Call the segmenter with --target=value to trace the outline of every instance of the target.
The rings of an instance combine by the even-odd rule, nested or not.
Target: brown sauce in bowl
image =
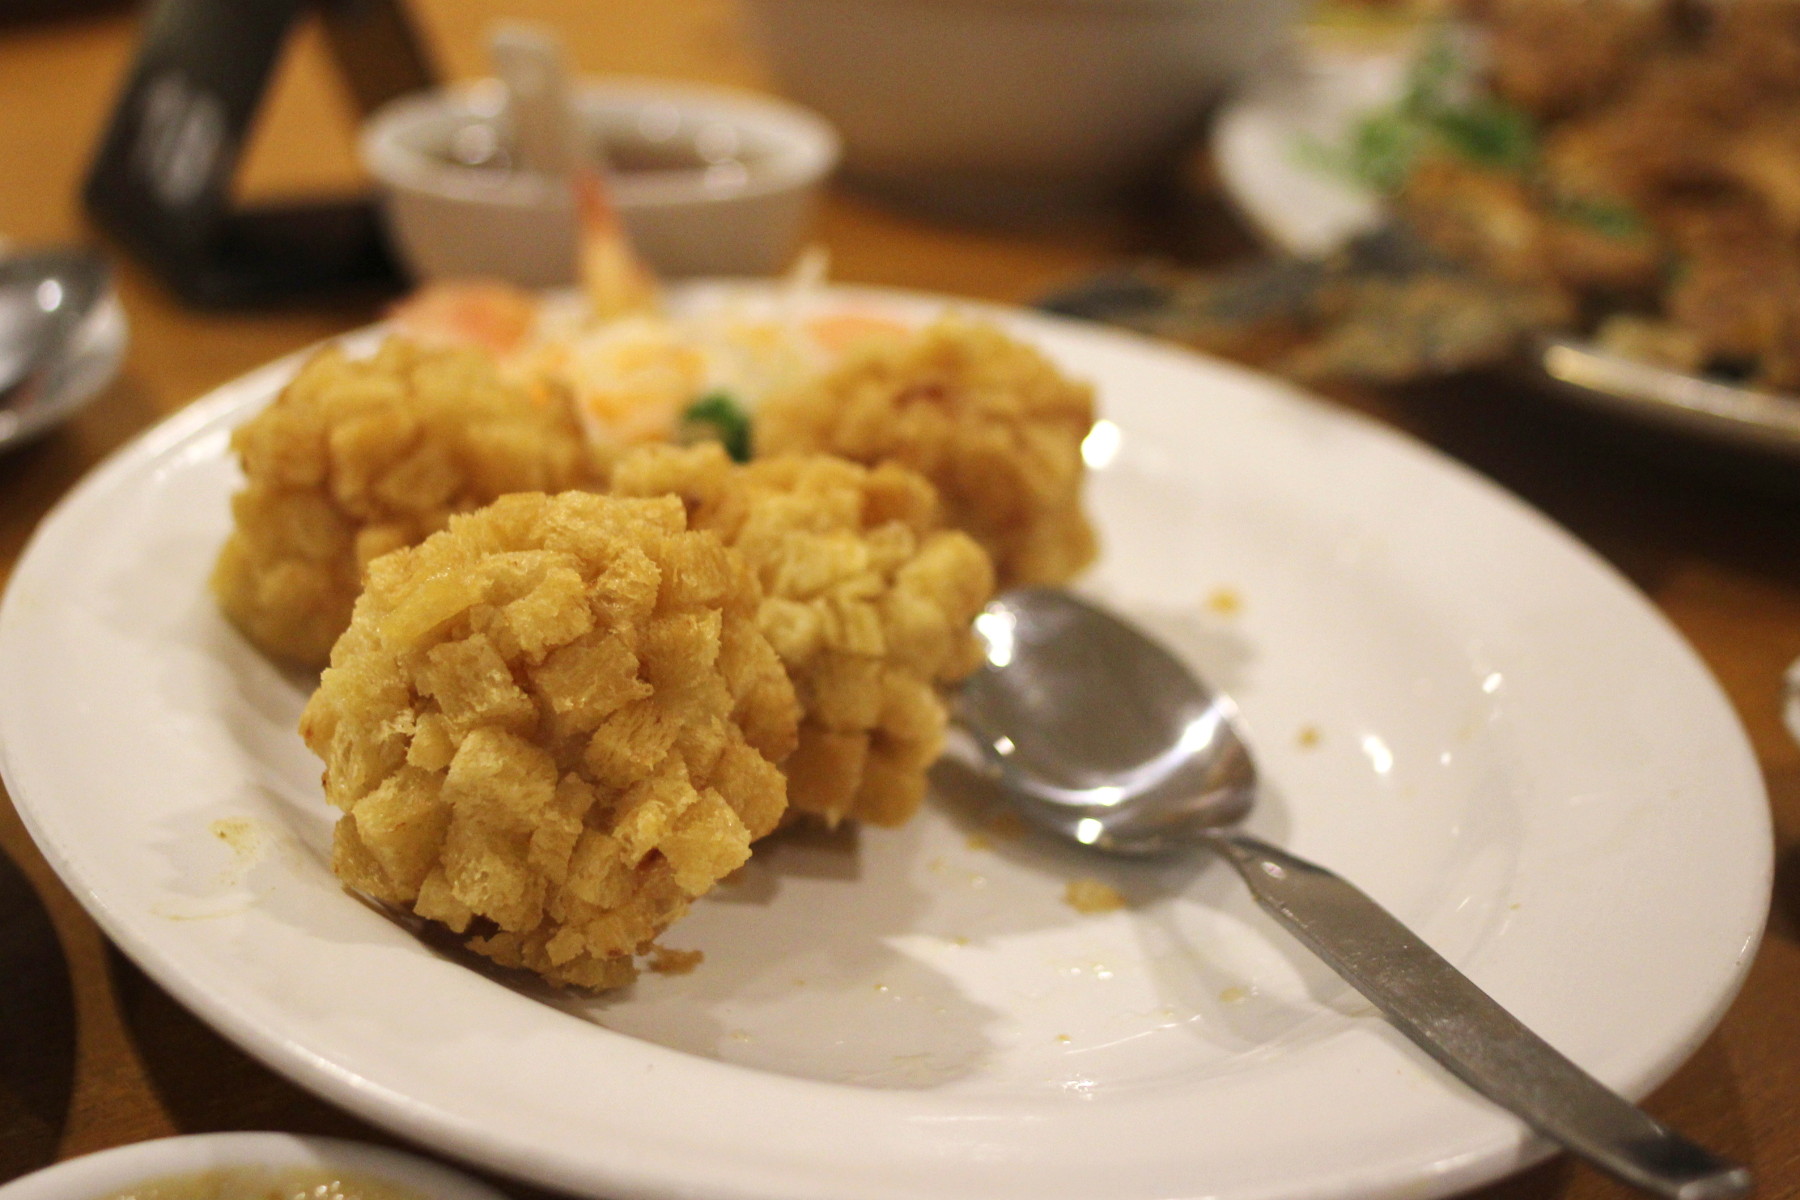
[[[593,162],[604,162],[609,170],[618,175],[700,174],[721,169],[740,173],[759,156],[724,127],[681,128],[663,136],[653,136],[628,127],[612,127],[590,137],[587,148]],[[456,131],[434,157],[455,166],[486,171],[506,172],[515,169],[507,138],[492,124],[477,121]]]

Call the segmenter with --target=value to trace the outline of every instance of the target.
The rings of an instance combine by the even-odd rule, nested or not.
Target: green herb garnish
[[[1445,27],[1439,26],[1416,59],[1410,64],[1405,88],[1397,107],[1405,112],[1422,113],[1443,107],[1462,72],[1462,62]]]
[[[1503,171],[1521,172],[1531,164],[1536,154],[1536,138],[1532,121],[1528,114],[1497,99],[1473,99],[1462,107],[1441,110],[1432,117],[1431,128],[1443,145],[1473,163]]]
[[[1565,220],[1585,226],[1611,238],[1623,240],[1639,237],[1647,232],[1647,226],[1642,216],[1629,205],[1616,201],[1569,197],[1563,197],[1556,201],[1555,210],[1557,216]]]
[[[1531,167],[1537,155],[1536,131],[1530,115],[1498,98],[1468,91],[1462,59],[1447,33],[1440,31],[1411,63],[1403,93],[1394,104],[1368,113],[1354,124],[1344,150],[1332,156],[1340,170],[1382,194],[1398,193],[1419,161],[1431,152],[1447,152],[1484,168],[1523,173]],[[1310,156],[1316,160],[1325,157],[1315,149]]]
[[[1384,194],[1397,193],[1405,183],[1418,157],[1425,131],[1421,125],[1398,112],[1370,115],[1353,130],[1348,148],[1348,167],[1355,178]]]
[[[728,455],[736,462],[747,462],[751,456],[751,421],[745,409],[726,392],[713,392],[697,400],[684,412],[682,420],[684,440],[712,439],[721,442]]]

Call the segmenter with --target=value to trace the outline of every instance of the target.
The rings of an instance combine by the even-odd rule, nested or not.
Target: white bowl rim
[[[96,1200],[149,1181],[228,1167],[335,1167],[391,1182],[433,1200],[506,1200],[505,1196],[489,1185],[452,1168],[410,1153],[374,1144],[334,1138],[271,1132],[223,1132],[175,1136],[128,1144],[66,1160],[0,1185],[0,1200]]]
[[[809,187],[828,175],[841,157],[841,140],[832,125],[814,112],[777,98],[739,89],[648,77],[610,76],[573,80],[574,104],[587,111],[630,102],[663,104],[722,120],[766,136],[777,149],[749,164],[741,184],[725,187],[701,186],[675,172],[618,176],[611,183],[620,206],[639,208],[711,205]],[[492,115],[500,93],[497,79],[479,78],[402,96],[379,109],[363,127],[358,144],[364,165],[384,186],[491,206],[535,208],[556,202],[563,189],[548,177],[519,173],[486,173],[431,158],[403,144],[404,133],[447,114]]]

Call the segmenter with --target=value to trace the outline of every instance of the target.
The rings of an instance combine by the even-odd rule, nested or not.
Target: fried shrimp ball
[[[798,713],[792,686],[757,621],[760,590],[747,562],[712,533],[690,531],[677,498],[635,500],[573,492],[510,495],[477,512],[451,518],[446,531],[370,563],[365,590],[301,721],[302,738],[325,761],[326,798],[343,812],[334,835],[333,870],[349,886],[466,935],[469,947],[505,966],[528,968],[554,983],[600,990],[634,978],[633,960],[700,895],[747,859],[751,842],[774,829],[787,806],[779,762],[794,748]]]
[[[970,623],[991,596],[994,579],[989,558],[969,535],[940,528],[935,491],[919,474],[891,463],[871,469],[825,455],[777,457],[735,466],[715,443],[684,449],[664,446],[639,449],[616,464],[612,487],[620,495],[680,495],[696,528],[714,531],[749,562],[763,585],[759,623],[792,678],[803,710],[798,747],[785,766],[791,808],[834,824],[847,817],[884,825],[900,825],[916,811],[926,790],[926,772],[941,751],[948,712],[939,688],[965,677],[981,660]]]
[[[226,615],[265,653],[299,666],[321,667],[350,618],[365,566],[379,554],[416,543],[444,526],[450,514],[474,509],[512,491],[559,491],[589,481],[587,450],[567,405],[502,382],[490,357],[474,349],[427,348],[389,339],[371,359],[353,360],[334,347],[313,357],[271,405],[232,435],[248,484],[233,499],[234,527],[215,568],[211,586]]]
[[[989,325],[946,317],[910,336],[867,339],[851,350],[835,368],[808,384],[767,398],[758,409],[757,454],[827,453],[868,465],[894,461],[926,476],[940,491],[947,524],[970,533],[991,555],[1002,587],[1066,581],[1095,557],[1095,537],[1080,507],[1084,473],[1081,446],[1094,420],[1092,388],[1067,379],[1040,353]]]

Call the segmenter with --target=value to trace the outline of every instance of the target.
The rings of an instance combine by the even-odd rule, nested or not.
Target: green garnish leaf
[[[1354,177],[1383,194],[1395,193],[1403,186],[1417,159],[1424,137],[1424,130],[1418,123],[1398,113],[1376,113],[1359,122],[1352,132],[1348,153],[1348,166]]]
[[[1648,228],[1642,216],[1630,206],[1620,201],[1573,197],[1563,197],[1556,202],[1555,211],[1558,217],[1585,226],[1611,238],[1625,240],[1643,235]]]
[[[686,441],[707,438],[721,442],[728,455],[736,462],[747,462],[751,456],[751,424],[748,412],[726,392],[713,392],[695,401],[683,414],[683,430]]]
[[[1463,57],[1447,31],[1441,30],[1423,48],[1409,67],[1405,88],[1397,102],[1364,115],[1351,129],[1346,145],[1336,154],[1312,154],[1313,161],[1326,164],[1382,194],[1398,194],[1421,159],[1433,153],[1447,153],[1487,169],[1525,173],[1537,159],[1537,133],[1530,114],[1496,98],[1469,90]]]
[[[1399,111],[1414,114],[1426,114],[1440,110],[1452,102],[1449,94],[1461,71],[1462,63],[1446,29],[1439,27],[1409,69],[1406,88],[1397,104]]]
[[[1480,99],[1470,101],[1461,107],[1442,110],[1434,115],[1431,124],[1442,144],[1465,159],[1482,166],[1509,171],[1521,171],[1530,165],[1536,154],[1536,137],[1532,121],[1528,114],[1498,100]]]

